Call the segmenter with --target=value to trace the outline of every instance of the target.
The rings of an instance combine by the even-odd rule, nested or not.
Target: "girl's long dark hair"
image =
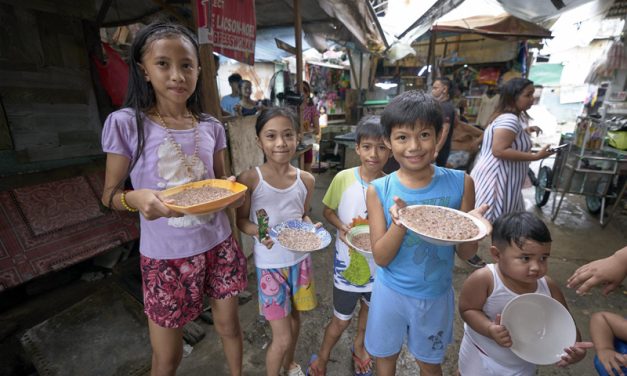
[[[520,78],[514,78],[501,85],[499,92],[500,96],[499,101],[494,112],[490,118],[489,124],[498,116],[505,113],[511,113],[521,117],[525,121],[531,118],[526,111],[519,112],[516,106],[516,101],[518,98],[527,87],[534,84],[531,80]]]
[[[117,191],[121,189],[144,151],[144,113],[156,106],[156,96],[152,84],[145,79],[145,74],[140,65],[142,58],[154,41],[166,38],[183,38],[190,42],[196,51],[197,63],[200,67],[199,52],[199,46],[194,34],[184,26],[170,22],[156,21],[144,27],[137,33],[131,46],[129,58],[129,76],[127,92],[123,107],[133,109],[137,128],[137,142],[134,154],[126,175],[115,187],[112,191],[109,200],[109,207],[111,207],[113,197]],[[201,120],[205,117],[202,112],[201,97],[202,82],[199,75],[195,90],[187,101],[187,107],[194,117]]]

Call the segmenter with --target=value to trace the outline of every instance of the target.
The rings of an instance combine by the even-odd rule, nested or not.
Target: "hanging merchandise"
[[[527,66],[528,46],[527,41],[520,41],[518,48],[518,53],[515,68],[520,72],[522,77],[527,77],[528,73]]]
[[[312,88],[313,93],[317,98],[317,108],[325,108],[327,113],[332,115],[343,113],[344,101],[346,97],[346,91],[350,86],[350,76],[346,70],[308,63],[306,66],[308,80]]]
[[[616,70],[623,69],[627,69],[627,53],[625,49],[624,43],[620,40],[616,40],[611,45],[607,54],[607,61],[605,69],[609,76]]]
[[[594,84],[601,82],[605,78],[611,77],[616,70],[623,69],[627,69],[627,53],[624,44],[621,40],[616,40],[609,46],[603,56],[593,64],[591,69],[583,82]]]
[[[500,72],[499,68],[490,67],[492,68],[481,68],[478,74],[477,81],[479,84],[492,85],[496,85],[500,76]]]

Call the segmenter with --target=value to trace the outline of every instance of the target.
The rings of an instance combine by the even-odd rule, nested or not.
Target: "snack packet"
[[[256,211],[256,212],[258,227],[258,231],[259,239],[260,241],[267,237],[268,236],[269,218],[265,210],[264,209],[260,209]]]

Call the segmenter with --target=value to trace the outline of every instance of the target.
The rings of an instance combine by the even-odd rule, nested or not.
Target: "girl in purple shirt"
[[[141,235],[140,248],[145,312],[148,318],[152,350],[152,372],[159,375],[174,375],[182,357],[183,339],[183,326],[203,312],[203,295],[209,295],[216,330],[221,337],[230,374],[242,375],[242,337],[238,314],[238,295],[246,286],[246,258],[232,236],[228,220],[224,212],[193,216],[177,214],[164,205],[159,191],[194,181],[215,178],[226,178],[224,159],[226,144],[224,128],[216,119],[200,112],[200,74],[198,44],[193,34],[182,26],[168,23],[152,23],[138,33],[131,48],[129,86],[124,108],[111,114],[105,122],[102,138],[103,149],[107,156],[103,203],[111,209],[140,212]],[[129,176],[135,190],[123,191],[123,184]]]

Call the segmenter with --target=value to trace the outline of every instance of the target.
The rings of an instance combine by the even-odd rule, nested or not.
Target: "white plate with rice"
[[[268,233],[271,239],[285,248],[295,252],[311,252],[325,248],[331,243],[331,236],[327,230],[322,227],[318,228],[311,223],[300,220],[289,220],[276,225],[270,229]]]
[[[431,205],[412,205],[399,210],[399,217],[400,223],[426,241],[433,244],[440,245],[454,245],[469,242],[479,241],[487,235],[488,230],[485,224],[477,218],[467,213],[454,209],[446,207]]]

